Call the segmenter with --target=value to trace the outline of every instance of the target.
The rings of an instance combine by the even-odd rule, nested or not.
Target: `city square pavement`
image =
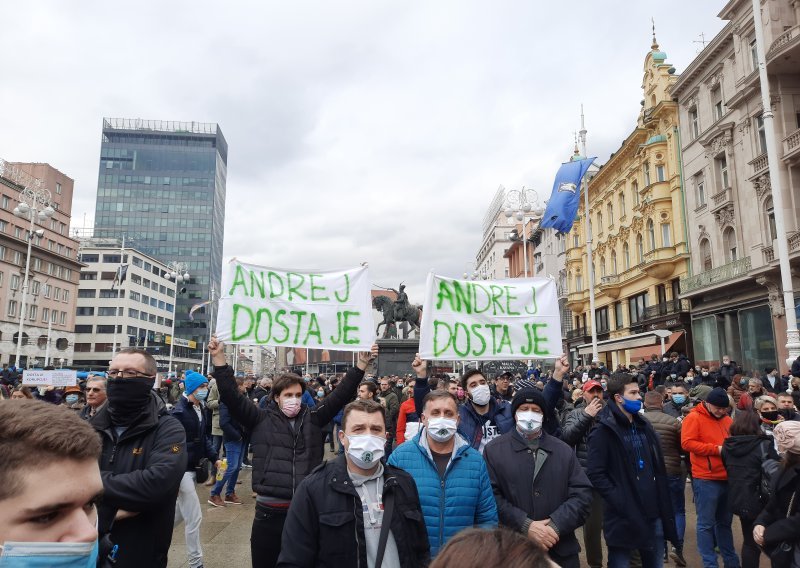
[[[227,568],[245,566],[250,566],[249,540],[255,502],[250,486],[252,470],[246,469],[241,471],[240,478],[244,483],[237,486],[237,493],[243,502],[243,505],[229,505],[223,508],[216,508],[206,503],[210,488],[203,486],[197,487],[204,513],[201,531],[205,568]],[[692,498],[691,486],[686,484],[687,520],[685,556],[689,568],[700,568],[702,564],[696,546],[695,524],[696,520]],[[168,566],[170,568],[188,568],[185,543],[184,525],[180,524],[174,531]],[[733,533],[738,555],[741,545],[741,531],[738,519],[734,516]],[[765,568],[769,566],[768,560],[762,555],[761,566]],[[581,556],[582,566],[586,566],[585,558]],[[671,560],[665,566],[676,566]],[[332,454],[327,454],[325,458],[331,458]]]

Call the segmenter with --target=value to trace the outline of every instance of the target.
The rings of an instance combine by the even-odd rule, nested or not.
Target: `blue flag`
[[[571,230],[578,210],[580,198],[580,185],[583,177],[596,158],[590,158],[566,163],[560,167],[555,179],[551,196],[542,219],[539,225],[540,228],[553,228],[562,233],[566,233]]]

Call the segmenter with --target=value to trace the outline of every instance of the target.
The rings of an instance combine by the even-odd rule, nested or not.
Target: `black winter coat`
[[[281,568],[299,567],[334,568],[367,567],[363,512],[360,498],[350,480],[344,455],[320,465],[298,487],[284,525],[281,552],[277,566]],[[409,474],[395,467],[384,465],[383,502],[390,491],[394,496],[394,510],[391,521],[391,531],[397,546],[401,566],[411,568],[427,566],[430,560],[429,542],[415,482]]]
[[[230,366],[226,365],[214,369],[221,401],[227,406],[231,416],[250,432],[250,439],[253,450],[252,488],[259,495],[290,501],[301,481],[322,462],[324,434],[322,429],[354,396],[365,373],[356,367],[351,368],[335,390],[311,409],[304,404],[294,420],[294,427],[273,399],[264,409],[254,405],[249,397],[239,392]]]
[[[187,457],[185,432],[179,421],[168,414],[161,400],[153,392],[149,406],[143,412],[139,420],[126,429],[118,439],[110,420],[106,403],[100,407],[90,422],[102,437],[102,452],[99,464],[104,488],[103,498],[98,508],[101,538],[110,526],[110,540],[119,547],[115,568],[165,567],[172,537],[176,499],[180,482],[186,469]],[[113,521],[118,509],[138,513],[135,517],[117,521]]]
[[[752,521],[757,517],[767,503],[760,497],[761,467],[764,457],[778,460],[779,456],[775,450],[773,438],[760,433],[760,435],[731,436],[724,440],[721,456],[727,472],[728,482],[731,489],[728,493],[728,502],[732,512],[744,519]]]
[[[584,399],[581,399],[573,410],[567,414],[563,424],[560,439],[568,445],[573,447],[581,466],[586,469],[587,465],[588,453],[587,439],[590,431],[595,423],[595,418],[591,417],[584,411],[585,403]]]
[[[562,441],[542,431],[539,443],[539,454],[546,457],[534,479],[536,460],[527,443],[515,429],[488,443],[483,452],[498,507],[498,515],[500,523],[516,531],[520,531],[527,518],[538,521],[549,518],[558,530],[559,539],[552,551],[559,556],[577,555],[581,549],[573,531],[584,524],[592,503],[592,486],[572,449]]]
[[[642,497],[635,489],[637,485],[636,474],[637,469],[633,453],[625,439],[631,432],[631,424],[615,402],[611,402],[599,413],[596,426],[591,430],[588,441],[589,453],[587,467],[587,474],[592,484],[604,500],[604,532],[606,543],[610,546],[632,549],[644,547],[651,543],[650,525],[646,520],[643,513]],[[655,471],[657,494],[645,497],[656,499],[664,532],[664,538],[674,543],[677,539],[677,533],[664,462],[657,436],[652,426],[647,420],[637,414],[632,417],[638,431],[644,433],[648,443],[646,459],[650,461]]]
[[[198,416],[188,398],[182,395],[170,413],[182,424],[186,434],[186,449],[187,457],[186,471],[193,471],[198,465],[201,459],[205,457],[213,463],[217,460],[217,455],[212,444],[207,425],[207,418],[203,408],[200,413],[202,420]]]
[[[800,464],[788,469],[781,467],[774,482],[773,494],[765,508],[756,520],[754,524],[765,526],[764,541],[764,548],[768,550],[785,541],[798,545],[800,541]],[[787,513],[792,496],[795,492],[799,492],[795,498],[792,510],[787,519]]]

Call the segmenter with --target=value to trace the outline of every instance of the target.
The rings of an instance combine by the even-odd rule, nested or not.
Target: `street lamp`
[[[525,189],[524,187],[520,190],[513,190],[509,191],[506,197],[506,202],[504,206],[504,213],[507,218],[515,217],[517,221],[522,222],[522,237],[513,238],[513,231],[511,240],[521,240],[523,244],[524,268],[524,274],[527,279],[528,275],[527,236],[525,226],[525,218],[530,214],[541,217],[545,209],[540,205],[538,193],[531,189]]]
[[[37,220],[43,222],[50,218],[56,213],[51,204],[52,195],[47,189],[41,186],[39,181],[34,187],[27,187],[20,192],[19,203],[13,210],[13,214],[18,217],[29,221],[30,225],[26,232],[27,248],[27,253],[21,300],[20,316],[17,340],[15,366],[20,367],[21,350],[23,338],[23,330],[29,282],[30,262],[33,236],[40,238],[44,235],[44,229],[34,229]]]
[[[169,362],[168,371],[173,372],[172,366],[175,343],[175,330],[177,315],[177,304],[179,292],[179,286],[181,283],[188,282],[190,278],[188,271],[188,265],[176,261],[172,261],[167,265],[168,271],[165,275],[166,278],[174,282],[175,297],[174,298],[174,308],[172,322],[172,330],[170,346]]]

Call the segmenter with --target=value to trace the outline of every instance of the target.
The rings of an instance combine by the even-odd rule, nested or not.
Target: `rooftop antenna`
[[[697,51],[698,54],[704,49],[708,42],[705,40],[705,36],[703,32],[701,32],[698,37],[700,37],[700,40],[693,40],[693,43],[698,44],[701,46]]]

